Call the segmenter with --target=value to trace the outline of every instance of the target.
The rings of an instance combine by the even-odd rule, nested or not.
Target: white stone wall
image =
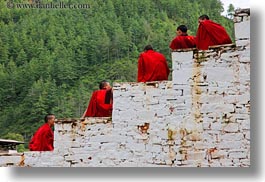
[[[20,166],[45,167],[178,167],[250,167],[250,161],[250,31],[249,10],[239,10],[235,16],[235,23],[236,45],[215,46],[206,51],[190,50],[182,50],[172,53],[173,69],[173,81],[142,83],[114,83],[114,108],[112,118],[87,118],[83,120],[63,119],[58,121],[55,126],[55,150],[51,152],[27,152],[22,156],[0,156],[0,166]]]

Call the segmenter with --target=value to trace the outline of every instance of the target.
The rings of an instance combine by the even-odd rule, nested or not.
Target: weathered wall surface
[[[236,45],[215,46],[206,51],[190,50],[182,50],[172,53],[173,71],[173,81],[145,83],[114,83],[114,107],[112,120],[108,118],[86,118],[86,120],[59,120],[55,126],[55,150],[51,152],[27,152],[22,156],[8,156],[0,157],[0,166],[63,167],[113,167],[132,166],[147,167],[151,166],[184,167],[250,167],[250,23],[249,10],[236,11],[235,24]]]

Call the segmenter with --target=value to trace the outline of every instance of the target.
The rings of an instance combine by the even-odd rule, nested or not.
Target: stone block
[[[222,167],[232,167],[233,165],[233,161],[230,159],[224,158],[226,159],[220,159],[220,163]]]
[[[121,110],[118,114],[118,120],[123,121],[127,121],[127,122],[131,120],[136,119],[137,115],[138,112],[135,110],[131,108],[130,109],[122,111]],[[116,123],[116,120],[114,120],[113,123]]]
[[[229,149],[227,150],[232,149],[239,149],[243,147],[244,146],[242,141],[221,141],[217,146],[218,148],[223,149]]]
[[[228,153],[222,150],[216,150],[210,154],[211,159],[222,159],[226,157],[227,154]]]
[[[229,124],[225,124],[223,130],[226,132],[230,132],[228,133],[234,132],[238,132],[239,130],[239,124],[237,123],[227,123]]]
[[[204,138],[202,138],[202,134],[198,132],[192,132],[192,133],[186,136],[186,139],[194,142],[195,141],[200,141]]]
[[[234,24],[235,30],[235,36],[236,40],[241,39],[250,39],[250,21],[243,21],[245,22],[236,23]]]
[[[241,104],[246,104],[250,102],[250,93],[244,93],[246,94],[238,95],[238,103]]]
[[[215,159],[213,162],[212,160],[210,164],[209,162],[209,167],[222,167],[220,162],[219,161],[215,161]]]
[[[194,143],[194,146],[195,150],[202,150],[206,148],[206,144],[202,141],[198,141]]]
[[[250,57],[248,56],[240,56],[239,58],[239,62],[242,63],[246,63],[250,64]],[[248,76],[249,76],[249,75],[248,74]]]
[[[240,47],[241,46],[245,47],[249,47],[250,45],[250,40],[248,39],[240,39],[236,40],[236,45]]]
[[[172,59],[173,65],[176,63],[188,64],[193,63],[193,51],[188,51],[190,52],[172,52]]]
[[[184,84],[188,85],[192,79],[192,68],[185,68],[187,69],[179,70],[174,70],[172,73],[173,84]]]
[[[202,94],[199,100],[200,100],[200,103],[223,103],[223,101],[224,97],[221,95],[214,95]]]
[[[214,104],[203,104],[201,108],[201,113],[225,113],[234,112],[235,109],[233,104],[222,104],[216,103]]]
[[[150,121],[154,120],[155,113],[153,111],[149,110],[150,111],[138,111],[136,115],[137,117],[137,119],[141,120]]]
[[[250,117],[249,120],[243,120],[240,124],[240,129],[245,130],[250,130]]]
[[[244,136],[243,133],[225,133],[221,135],[220,136],[220,140],[227,141],[239,141],[243,140]]]
[[[18,166],[21,160],[21,156],[0,156],[0,167],[16,166]]]
[[[245,134],[245,138],[248,140],[250,140],[251,134],[250,136],[250,131],[246,131]]]
[[[250,167],[250,159],[249,158],[247,159],[240,159],[240,167]]]
[[[243,159],[247,158],[247,152],[231,152],[228,154],[229,158],[234,159]]]
[[[211,123],[211,130],[217,131],[221,131],[222,130],[222,126],[221,122],[213,122],[215,123]]]
[[[159,103],[159,98],[157,97],[153,97],[149,95],[146,95],[145,99],[144,100],[145,105],[158,105]]]
[[[204,70],[201,70],[207,74],[207,76],[206,81],[209,82],[220,82],[218,81],[225,82],[229,82],[233,81],[235,76],[233,75],[235,74],[233,70],[234,69],[232,69],[228,67],[224,68],[220,67],[216,67],[212,68],[208,68]]]
[[[189,152],[187,155],[187,160],[204,160],[204,159],[206,155],[206,154],[204,151],[198,152],[193,151],[195,152]]]

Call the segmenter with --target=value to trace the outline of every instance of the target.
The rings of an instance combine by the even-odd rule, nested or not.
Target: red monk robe
[[[173,50],[181,49],[194,48],[196,47],[196,41],[194,36],[184,35],[180,35],[176,37],[174,38],[176,39],[173,39],[170,45],[170,48]]]
[[[209,46],[226,44],[230,44],[232,43],[231,39],[225,29],[225,28],[218,24],[210,20],[204,20],[202,23],[201,21],[197,31],[196,40],[196,44],[198,49],[203,50],[207,50]]]
[[[29,149],[32,151],[52,151],[54,149],[53,144],[54,139],[54,135],[52,130],[48,123],[46,123],[42,125],[35,133],[29,144]]]
[[[90,100],[88,107],[83,116],[84,117],[110,117],[112,114],[112,103],[111,105],[112,94],[111,90],[102,89],[100,90],[94,91]]]
[[[140,56],[138,60],[138,82],[160,81],[164,80],[168,80],[168,76],[170,71],[167,64],[166,59],[163,54],[156,52],[153,50],[149,50],[140,54]]]

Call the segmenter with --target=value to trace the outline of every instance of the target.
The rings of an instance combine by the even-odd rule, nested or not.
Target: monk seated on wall
[[[177,31],[176,32],[177,36],[171,41],[170,47],[172,51],[179,49],[196,48],[196,41],[194,36],[189,36],[187,33],[188,30],[186,26],[185,25],[181,25],[177,27]]]
[[[53,145],[54,139],[54,135],[52,129],[52,128],[54,125],[55,120],[55,116],[53,114],[49,114],[45,116],[45,124],[44,124],[36,131],[31,140],[29,144],[29,147],[30,151],[53,151],[54,147]]]
[[[203,15],[199,17],[199,25],[196,36],[196,44],[198,49],[201,50],[207,50],[209,46],[219,45],[226,44],[230,44],[232,43],[231,39],[228,34],[224,27],[219,24],[215,23],[216,22],[211,21],[207,15]]]
[[[169,68],[168,67],[166,59],[164,55],[158,52],[154,51],[151,45],[147,45],[144,49],[144,52],[140,54],[138,61],[138,76],[137,81],[140,82],[160,81],[164,80],[168,80],[168,76],[170,72]]]
[[[94,91],[91,98],[87,108],[82,117],[82,118],[89,117],[109,117],[112,115],[113,97],[112,88],[109,83],[110,82],[105,81],[102,81],[99,85],[100,90]]]

